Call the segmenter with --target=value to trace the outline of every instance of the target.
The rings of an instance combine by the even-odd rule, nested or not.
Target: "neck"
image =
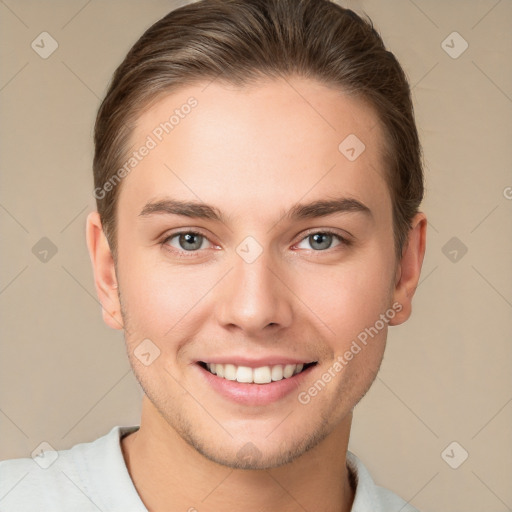
[[[122,439],[121,445],[128,470],[139,495],[148,510],[167,510],[171,505],[173,510],[197,510],[202,512],[218,510],[225,512],[239,511],[241,502],[245,512],[269,511],[292,512],[303,510],[310,512],[350,512],[354,494],[350,485],[346,461],[351,418],[345,418],[340,426],[316,446],[289,464],[266,470],[239,470],[223,466],[207,459],[181,438],[162,418],[148,399],[144,396],[140,430]]]

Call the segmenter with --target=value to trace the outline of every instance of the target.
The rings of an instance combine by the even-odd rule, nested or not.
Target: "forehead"
[[[273,205],[294,204],[301,198],[316,199],[331,193],[339,193],[372,203],[374,207],[386,209],[390,206],[382,159],[383,145],[382,129],[374,110],[363,101],[311,80],[289,78],[262,82],[258,84],[240,88],[215,82],[191,86],[161,97],[140,116],[131,138],[131,151],[137,151],[144,146],[151,147],[123,180],[120,202],[135,208],[161,195],[207,202],[238,213],[259,211],[262,215]]]

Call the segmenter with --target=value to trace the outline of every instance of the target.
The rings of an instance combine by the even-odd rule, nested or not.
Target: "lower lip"
[[[213,389],[221,395],[237,403],[247,405],[267,405],[279,400],[297,391],[311,371],[316,365],[312,366],[292,377],[264,384],[246,383],[242,383],[225,379],[217,376],[211,373],[198,364],[195,364],[202,376]]]

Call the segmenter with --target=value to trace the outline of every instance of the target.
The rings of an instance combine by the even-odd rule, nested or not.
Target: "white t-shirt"
[[[107,434],[92,442],[78,444],[67,450],[53,451],[43,451],[44,455],[38,455],[33,458],[23,458],[0,461],[0,512],[147,512],[133,484],[123,458],[120,441],[122,437],[138,429],[138,426],[122,427],[116,426]],[[347,464],[357,483],[352,512],[419,512],[391,491],[375,485],[366,468],[354,454],[347,452]]]

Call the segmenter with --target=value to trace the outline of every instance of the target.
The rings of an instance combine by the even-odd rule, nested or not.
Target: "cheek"
[[[366,328],[372,327],[389,308],[392,295],[390,285],[393,275],[393,262],[383,257],[382,248],[376,248],[337,265],[328,267],[312,266],[309,271],[305,269],[299,274],[294,289],[305,305],[310,308],[321,330],[331,342],[332,348],[338,353],[342,350]]]
[[[208,267],[170,265],[166,263],[162,256],[149,258],[133,254],[119,261],[119,279],[122,296],[123,307],[128,317],[130,329],[151,338],[160,339],[171,336],[175,332],[187,324],[189,318],[200,305],[201,300],[215,284],[216,277]]]

